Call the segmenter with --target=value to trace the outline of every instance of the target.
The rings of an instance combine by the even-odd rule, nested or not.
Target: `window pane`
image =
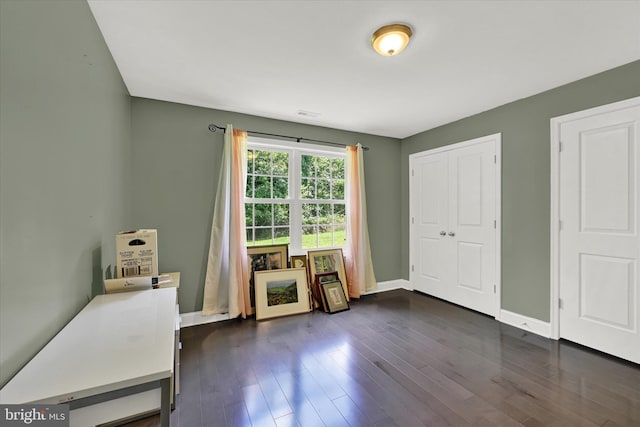
[[[315,170],[315,166],[314,157],[309,155],[301,155],[301,177],[316,177]]]
[[[323,247],[330,247],[334,246],[333,243],[333,227],[326,227],[321,231],[319,232],[318,237],[318,247],[322,248]]]
[[[279,198],[284,199],[288,197],[288,178],[279,178],[273,177],[273,198]]]
[[[328,179],[318,179],[317,186],[317,199],[330,199],[330,183]]]
[[[252,175],[248,175],[247,177],[247,181],[245,197],[253,198],[253,177]]]
[[[248,203],[246,204],[245,205],[245,218],[246,226],[250,228],[253,224],[253,204],[249,203]]]
[[[332,183],[332,199],[335,200],[344,200],[344,181],[342,180],[337,180]]]
[[[255,154],[254,150],[248,150],[247,153],[247,170],[248,174],[252,174],[253,172],[254,164],[254,160]]]
[[[331,164],[332,162],[332,178],[337,179],[344,179],[344,159],[332,159]]]
[[[314,199],[316,198],[315,187],[315,180],[313,179],[304,179],[304,177],[301,181],[301,198],[306,199]]]
[[[273,204],[255,204],[254,213],[255,226],[272,226],[272,210]]]
[[[314,248],[318,247],[317,246],[317,226],[303,226],[302,243],[302,249]]]
[[[331,204],[319,204],[318,207],[318,220],[319,224],[331,224],[333,223],[332,212],[332,208]]]
[[[290,231],[288,227],[284,228],[285,227],[277,227],[275,228],[274,229],[274,244],[286,244],[290,243]]]
[[[331,176],[331,161],[329,158],[323,157],[316,157],[317,167],[317,171],[318,177],[330,178]]]
[[[271,153],[267,151],[263,151],[255,150],[255,174],[271,175]]]
[[[257,176],[255,178],[255,189],[254,198],[271,198],[271,177]]]
[[[289,204],[274,204],[274,225],[290,225],[289,218]]]
[[[345,205],[343,204],[334,204],[334,223],[337,224],[345,224]]]
[[[255,231],[255,244],[256,246],[267,245],[272,243],[272,229],[270,228],[256,228]]]
[[[273,155],[273,175],[282,176],[288,176],[288,153],[274,152]]]
[[[306,225],[315,224],[317,223],[317,215],[316,204],[302,204],[302,223]]]
[[[246,231],[246,241],[248,246],[252,246],[256,244],[255,243],[253,240],[253,228],[247,228]]]
[[[334,227],[334,239],[333,246],[344,246],[346,243],[346,231],[344,226],[338,226]]]

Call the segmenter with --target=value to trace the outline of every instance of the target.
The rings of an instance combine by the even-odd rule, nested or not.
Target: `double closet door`
[[[499,311],[498,268],[497,215],[499,192],[499,169],[497,163],[497,154],[500,148],[500,133],[416,154],[410,155],[410,209],[411,213],[410,236],[410,282],[415,290],[458,304],[495,317]]]

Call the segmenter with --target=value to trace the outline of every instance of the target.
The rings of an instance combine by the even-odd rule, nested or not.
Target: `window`
[[[345,220],[344,171],[345,154],[343,149],[330,147],[318,147],[306,144],[295,144],[278,141],[267,141],[251,137],[248,148],[247,175],[247,185],[245,197],[245,207],[247,242],[249,246],[276,244],[289,244],[291,253],[302,253],[310,249],[334,247],[344,247],[346,240]]]

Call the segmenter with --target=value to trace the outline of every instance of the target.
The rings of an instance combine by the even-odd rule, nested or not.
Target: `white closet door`
[[[453,259],[455,263],[450,285],[451,300],[459,304],[493,316],[497,315],[498,306],[496,302],[495,289],[496,279],[495,270],[496,258],[495,199],[496,195],[494,154],[495,150],[494,140],[457,149],[449,152],[449,187],[450,201],[448,237],[452,245]]]
[[[640,159],[640,106],[637,106],[562,123],[560,130],[561,151],[560,155],[559,196],[561,228],[559,235],[559,292],[561,303],[559,318],[561,337],[640,363],[640,289],[638,275],[640,252],[638,197],[640,197],[638,170]]]
[[[412,174],[410,181],[411,236],[411,265],[410,280],[414,289],[493,316],[497,315],[499,307],[499,298],[496,292],[497,277],[496,213],[496,190],[499,178],[496,172],[495,156],[501,136],[498,134],[438,149],[412,155],[410,159]]]

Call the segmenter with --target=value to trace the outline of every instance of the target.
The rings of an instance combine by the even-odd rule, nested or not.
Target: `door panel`
[[[458,225],[471,226],[482,226],[483,191],[482,187],[483,171],[483,165],[482,152],[477,152],[469,154],[454,156],[456,162],[455,169],[457,185],[457,211],[455,217],[458,221]]]
[[[635,317],[635,308],[633,303],[635,260],[611,257],[581,254],[580,259],[580,310],[579,315],[583,319],[632,331]],[[604,282],[608,286],[601,286]]]
[[[630,125],[623,125],[586,132],[580,139],[580,159],[581,227],[582,231],[603,232],[616,232],[633,233],[634,225],[634,191],[635,183],[633,179],[633,149]]]
[[[640,303],[640,289],[637,272],[637,265],[640,258],[640,240],[637,230],[639,218],[637,206],[639,151],[640,107],[633,107],[565,122],[559,129],[563,147],[559,160],[559,215],[563,225],[559,234],[559,295],[563,304],[559,314],[560,336],[585,345],[640,363],[640,322],[637,314]]]
[[[482,291],[482,284],[483,280],[482,275],[483,255],[483,245],[476,243],[459,241],[457,253],[457,285],[476,291]]]
[[[420,246],[419,255],[420,253],[420,258],[418,262],[420,276],[427,280],[431,280],[438,283],[442,280],[442,267],[443,265],[441,244],[440,239],[430,238],[421,238],[419,242]]]

